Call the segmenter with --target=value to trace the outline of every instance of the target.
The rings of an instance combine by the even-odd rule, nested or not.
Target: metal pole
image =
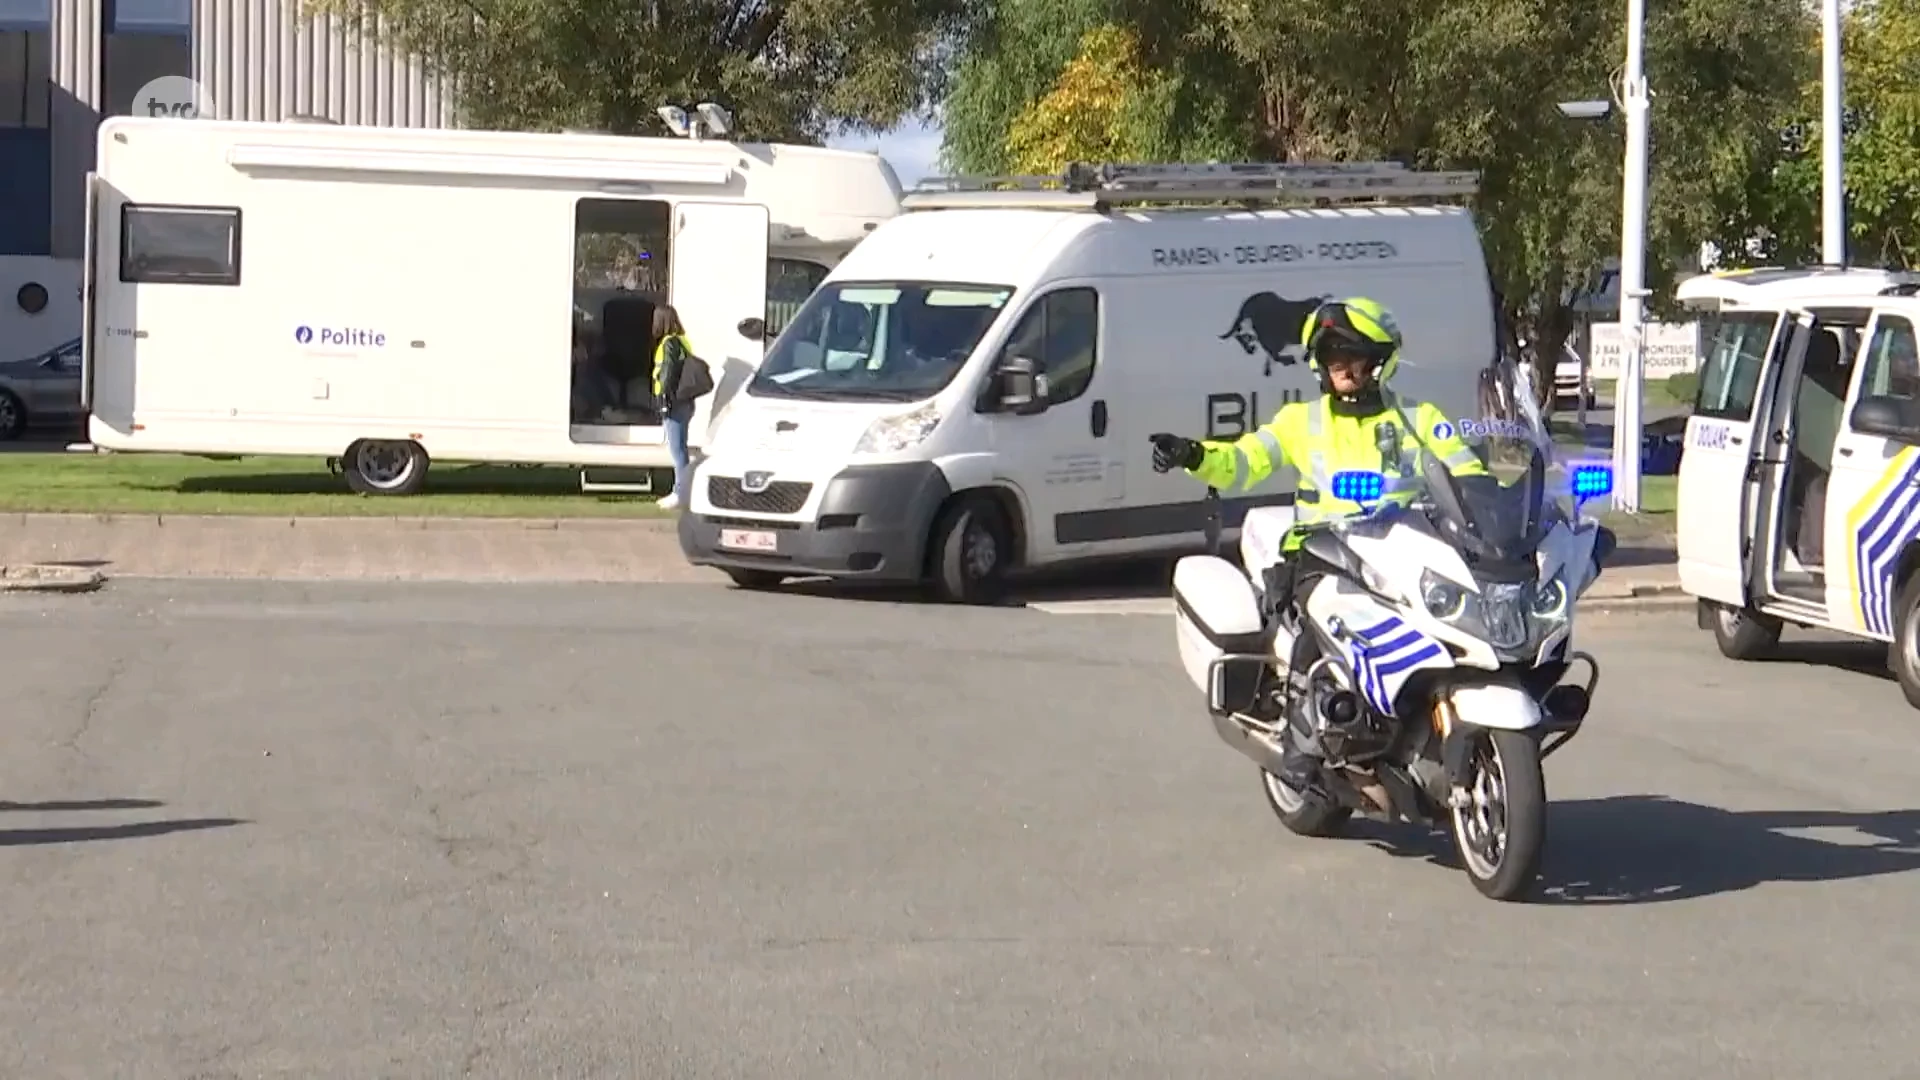
[[[1644,374],[1645,235],[1647,222],[1648,90],[1644,72],[1645,0],[1628,0],[1627,51],[1623,82],[1626,133],[1622,201],[1622,235],[1619,284],[1619,308],[1623,342],[1622,368],[1616,387],[1614,438],[1614,508],[1637,514],[1640,508],[1641,482],[1642,406]]]
[[[1845,191],[1843,173],[1843,92],[1841,10],[1840,0],[1823,0],[1822,68],[1823,108],[1822,133],[1822,262],[1832,265],[1844,265],[1846,260]]]

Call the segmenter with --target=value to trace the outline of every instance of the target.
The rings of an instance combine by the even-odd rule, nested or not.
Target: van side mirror
[[[1020,415],[1032,415],[1045,410],[1044,379],[1039,373],[1039,365],[1029,357],[1013,357],[1002,361],[996,369],[994,378],[998,410]]]
[[[1882,437],[1907,445],[1920,446],[1920,426],[1914,422],[1909,402],[1903,399],[1884,396],[1870,396],[1864,398],[1855,406],[1850,418],[1851,427],[1858,433]]]
[[[764,339],[766,326],[763,318],[750,317],[740,321],[737,325],[737,330],[740,335],[748,340],[759,341]]]

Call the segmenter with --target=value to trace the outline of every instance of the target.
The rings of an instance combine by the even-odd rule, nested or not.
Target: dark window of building
[[[122,206],[120,249],[120,281],[129,283],[237,286],[240,282],[241,211],[233,207],[144,206],[129,204]]]
[[[166,102],[147,94],[146,100],[135,100],[155,80],[171,76],[188,86],[193,72],[191,39],[181,32],[142,30],[109,33],[104,41],[105,61],[102,90],[105,115],[176,115],[169,106],[180,104],[186,96],[176,86]]]

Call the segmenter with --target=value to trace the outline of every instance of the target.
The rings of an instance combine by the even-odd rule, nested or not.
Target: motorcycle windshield
[[[1451,419],[1449,432],[1458,442],[1442,437],[1423,457],[1422,471],[1433,521],[1443,535],[1474,562],[1528,562],[1563,508],[1568,473],[1540,407],[1527,369],[1503,359],[1480,372],[1478,415]]]

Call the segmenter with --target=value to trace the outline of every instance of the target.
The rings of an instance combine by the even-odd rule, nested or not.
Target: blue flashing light
[[[1571,473],[1571,484],[1574,497],[1582,501],[1611,494],[1613,477],[1611,466],[1605,465],[1581,465],[1574,468]]]
[[[1332,497],[1337,500],[1365,504],[1380,501],[1385,489],[1385,476],[1381,472],[1355,470],[1338,472],[1331,478]]]

